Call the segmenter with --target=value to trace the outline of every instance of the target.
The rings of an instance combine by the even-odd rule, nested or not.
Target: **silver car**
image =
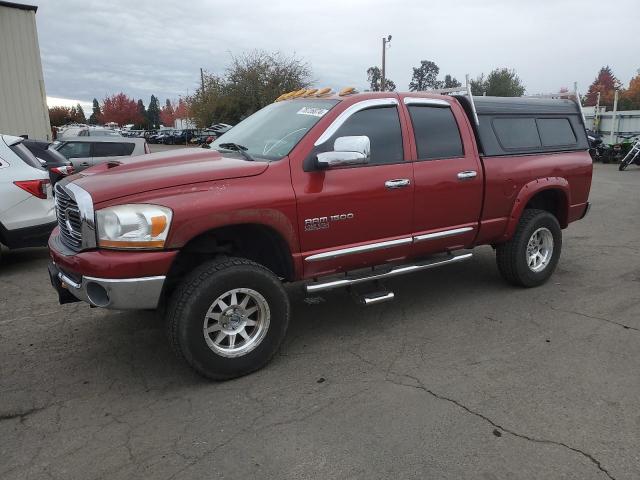
[[[105,136],[92,137],[90,136],[78,136],[74,137],[66,137],[56,144],[54,148],[71,161],[75,171],[80,171],[89,167],[108,161],[123,157],[140,155],[150,153],[149,148],[144,138],[115,137]]]

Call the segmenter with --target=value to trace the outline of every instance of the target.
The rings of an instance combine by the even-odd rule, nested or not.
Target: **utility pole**
[[[386,60],[386,53],[387,43],[391,42],[392,36],[390,35],[382,38],[382,58],[381,81],[381,85],[380,90],[385,91],[386,82],[385,78]]]
[[[204,78],[203,69],[201,68],[200,67],[201,85],[201,93],[204,98]]]

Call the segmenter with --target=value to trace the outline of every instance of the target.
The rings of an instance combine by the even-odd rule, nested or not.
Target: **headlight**
[[[98,246],[107,248],[140,249],[163,248],[169,229],[172,217],[172,212],[168,207],[146,204],[128,204],[105,208],[97,211],[96,216],[98,239]]]

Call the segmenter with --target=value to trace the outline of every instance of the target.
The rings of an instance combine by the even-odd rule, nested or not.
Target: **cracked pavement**
[[[222,383],[204,381],[175,359],[164,336],[162,320],[150,312],[108,312],[78,304],[59,306],[47,279],[47,251],[36,249],[5,253],[0,263],[0,479],[260,478],[301,479],[383,478],[494,479],[640,479],[640,168],[621,173],[612,165],[596,165],[589,217],[565,230],[562,259],[550,283],[529,291],[508,286],[499,277],[491,248],[480,248],[471,262],[395,279],[386,283],[396,294],[396,301],[367,308],[353,304],[347,291],[334,291],[308,304],[298,288],[291,288],[293,312],[291,328],[280,354],[265,369],[244,378]]]

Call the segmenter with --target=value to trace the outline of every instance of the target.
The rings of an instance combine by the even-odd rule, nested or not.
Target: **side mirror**
[[[321,169],[326,169],[345,166],[359,165],[368,163],[370,159],[370,141],[368,136],[344,136],[336,139],[334,143],[334,150],[329,152],[322,152],[317,155],[317,166]]]

